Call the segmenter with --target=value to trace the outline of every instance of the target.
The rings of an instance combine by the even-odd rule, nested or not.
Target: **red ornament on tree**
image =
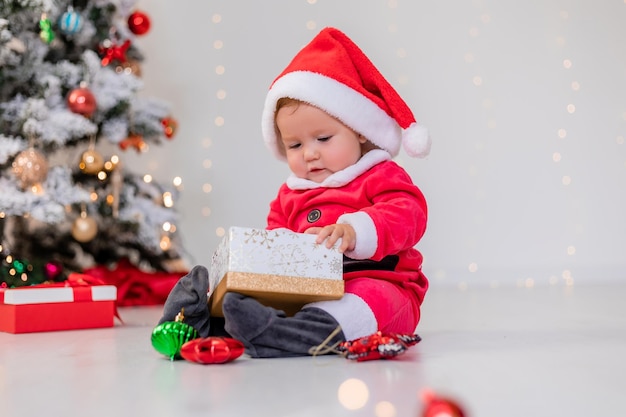
[[[151,23],[149,18],[145,13],[138,11],[134,11],[128,18],[128,26],[131,32],[137,35],[143,35],[149,31]]]
[[[171,117],[167,117],[161,120],[161,122],[164,128],[164,133],[167,138],[170,139],[175,135],[178,125],[177,121],[173,118]]]
[[[141,152],[147,149],[147,145],[144,140],[142,136],[134,134],[130,134],[130,135],[119,143],[119,147],[123,150],[125,150],[129,147],[134,147],[137,152]]]
[[[121,46],[115,44],[109,41],[99,48],[100,55],[102,56],[101,62],[102,66],[107,66],[111,63],[115,61],[122,63],[124,63],[127,61],[126,54],[131,44],[130,40],[126,40]]]
[[[56,261],[52,261],[47,263],[46,263],[44,267],[44,271],[45,275],[48,280],[53,280],[57,279],[61,275],[63,271],[63,267],[61,263]]]
[[[244,353],[244,346],[240,341],[226,337],[208,337],[195,339],[187,342],[180,348],[180,355],[186,360],[202,364],[220,364],[233,361]]]
[[[96,101],[94,96],[90,90],[83,84],[81,82],[81,87],[71,90],[67,98],[67,104],[70,110],[75,113],[80,114],[86,117],[91,117],[96,108]]]
[[[424,408],[420,417],[465,417],[465,414],[462,408],[454,401],[448,398],[438,396],[429,389],[424,389],[421,394],[421,398],[424,403]]]

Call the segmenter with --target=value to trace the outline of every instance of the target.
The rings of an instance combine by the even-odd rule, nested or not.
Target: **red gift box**
[[[116,308],[117,288],[112,285],[92,285],[62,286],[42,284],[34,286],[15,288],[0,288],[0,331],[11,333],[23,333],[107,327],[113,327]]]

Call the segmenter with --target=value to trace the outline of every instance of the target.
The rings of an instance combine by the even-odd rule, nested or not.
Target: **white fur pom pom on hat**
[[[431,145],[431,140],[429,134],[428,129],[415,123],[414,123],[402,131],[402,139],[403,147],[409,156],[423,158],[429,154]]]
[[[276,103],[282,98],[287,97],[305,102],[323,110],[395,157],[402,146],[409,156],[420,158],[426,157],[430,151],[431,141],[428,131],[424,126],[418,125],[409,107],[357,45],[342,32],[334,28],[325,28],[297,54],[283,71],[273,82],[266,97],[262,117],[262,131],[265,143],[277,158],[284,160],[284,156],[280,151],[275,124]]]

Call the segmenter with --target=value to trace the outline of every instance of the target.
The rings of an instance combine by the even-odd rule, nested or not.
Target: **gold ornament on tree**
[[[80,215],[73,223],[71,232],[73,237],[78,241],[82,243],[88,242],[92,240],[96,235],[98,231],[97,223],[94,218],[87,215],[86,209],[84,204],[83,204]]]
[[[79,164],[79,168],[86,174],[97,174],[103,169],[104,165],[104,158],[96,151],[91,149],[84,152],[81,156],[81,160]]]
[[[100,172],[104,167],[104,159],[101,154],[94,149],[95,145],[95,140],[92,136],[88,150],[82,153],[80,162],[79,163],[79,168],[85,173],[94,175]]]
[[[44,155],[31,146],[27,149],[19,153],[15,158],[12,164],[13,172],[15,176],[18,180],[22,189],[37,186],[46,179],[48,171],[48,163]]]

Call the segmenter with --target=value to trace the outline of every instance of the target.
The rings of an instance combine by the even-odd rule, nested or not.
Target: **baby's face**
[[[286,105],[277,111],[276,123],[285,152],[288,164],[292,172],[298,177],[321,183],[329,176],[354,164],[359,160],[362,154],[361,146],[366,140],[341,122],[320,109],[304,103]]]

